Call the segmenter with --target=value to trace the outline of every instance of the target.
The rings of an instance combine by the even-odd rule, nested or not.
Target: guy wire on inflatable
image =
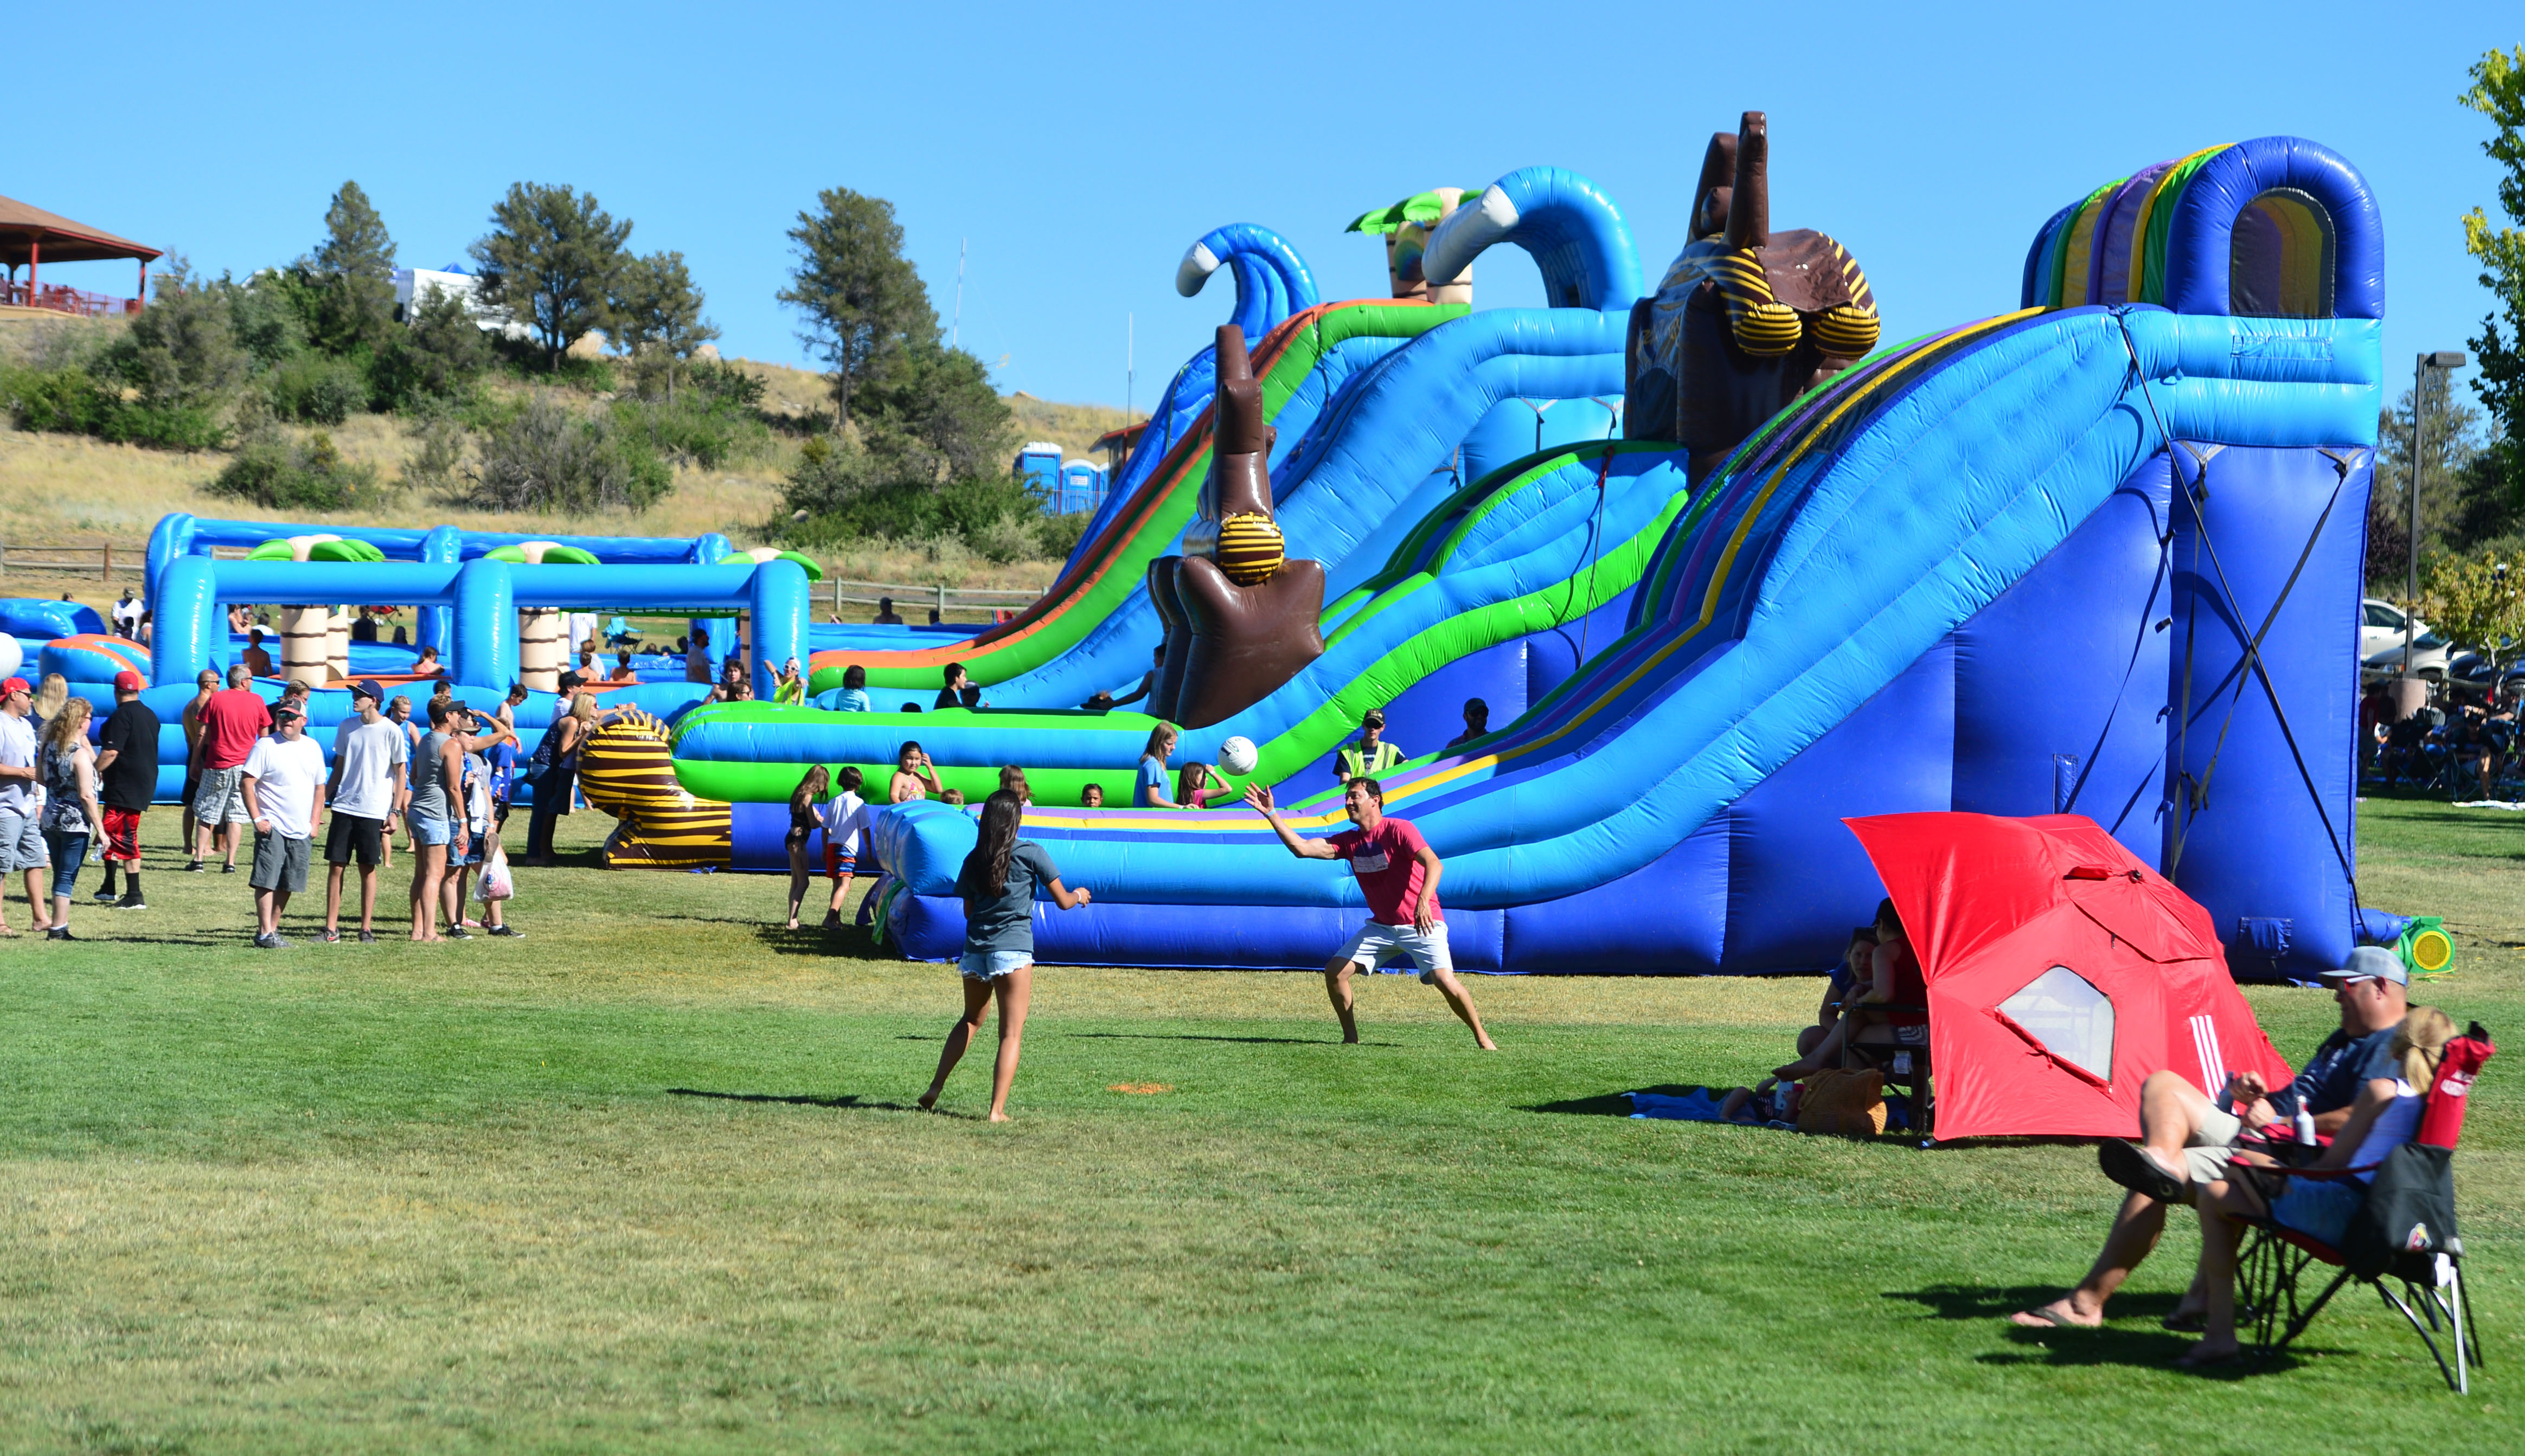
[[[152,559],[162,694],[214,658],[203,602],[412,601],[466,685],[515,675],[520,612],[580,605],[755,616],[753,657],[813,650],[815,703],[694,704],[680,681],[621,689],[640,709],[590,746],[587,796],[619,819],[607,861],[679,868],[775,865],[784,801],[809,766],[856,764],[879,783],[908,739],[975,799],[1015,762],[1033,786],[1026,828],[1097,900],[1036,927],[1047,963],[1314,967],[1359,912],[1357,882],[1338,865],[1293,859],[1251,811],[1123,808],[1153,726],[1182,729],[1175,761],[1215,762],[1227,738],[1248,738],[1301,834],[1338,826],[1330,755],[1375,706],[1413,756],[1383,777],[1387,802],[1445,855],[1452,945],[1465,970],[1677,973],[1804,970],[1830,963],[1884,889],[1845,818],[1926,810],[2085,815],[2208,909],[2240,977],[2311,976],[2365,940],[2416,933],[2358,904],[2355,880],[2355,623],[2381,384],[2381,219],[2363,177],[2328,148],[2289,136],[2211,146],[2091,189],[2034,230],[2013,311],[1884,347],[1868,278],[1832,236],[1769,225],[1767,119],[1750,112],[1703,154],[1686,244],[1652,293],[1612,200],[1574,172],[1526,167],[1481,189],[1433,188],[1358,220],[1386,244],[1393,297],[1324,304],[1286,242],[1245,223],[1204,235],[1177,274],[1187,296],[1222,268],[1237,279],[1236,316],[1177,376],[1078,551],[1040,602],[990,631],[807,626],[802,567],[719,541],[643,544],[673,581],[631,575],[602,541],[567,539],[605,565],[487,558],[523,538],[371,539],[389,561]],[[955,877],[976,830],[967,810],[923,801],[878,816],[888,943],[927,959],[962,948]],[[1542,270],[1547,308],[1472,310],[1470,265],[1498,243],[1521,247]],[[842,713],[827,695],[858,664],[882,707],[927,702],[954,661],[984,688],[981,707]],[[1472,696],[1492,704],[1490,733],[1432,754]],[[1092,783],[1114,808],[1071,808]]]

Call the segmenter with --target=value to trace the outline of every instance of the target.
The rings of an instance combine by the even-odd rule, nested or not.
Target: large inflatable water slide
[[[2380,385],[2381,222],[2364,179],[2331,150],[2287,136],[2210,147],[2101,184],[2033,229],[2014,311],[1879,349],[1866,277],[1827,234],[1769,228],[1764,127],[1753,114],[1706,157],[1691,241],[1654,293],[1639,295],[1612,207],[1568,173],[1515,173],[1430,229],[1421,267],[1442,284],[1489,243],[1523,245],[1563,307],[1440,318],[1329,394],[1293,449],[1269,433],[1275,369],[1321,321],[1295,315],[1251,351],[1264,427],[1212,415],[1116,513],[1117,522],[1190,508],[1169,581],[1154,562],[1124,596],[1189,589],[1246,560],[1231,521],[1261,515],[1277,527],[1279,569],[1322,580],[1316,612],[1231,580],[1219,619],[1169,632],[1163,599],[1111,663],[1065,678],[1065,654],[1027,659],[993,707],[907,716],[701,710],[681,728],[677,768],[693,783],[748,762],[791,783],[801,761],[889,762],[893,738],[917,736],[940,762],[1127,776],[1148,719],[1022,710],[1130,684],[1163,646],[1158,707],[1186,726],[1182,752],[1208,758],[1227,734],[1252,738],[1306,833],[1339,825],[1318,756],[1369,706],[1480,653],[1586,632],[1583,650],[1484,738],[1389,773],[1385,797],[1447,859],[1445,893],[1459,964],[1499,971],[1758,972],[1825,965],[1883,891],[1844,817],[1927,809],[2086,814],[2212,910],[2238,975],[2303,976],[2338,962],[2362,929],[2353,881],[2355,623]],[[1096,904],[1037,927],[1047,962],[1266,967],[1317,965],[1361,908],[1341,866],[1292,859],[1250,810],[1081,809],[1059,781],[1040,786],[1025,824]],[[1619,349],[1625,439],[1549,448],[1474,478],[1426,484],[1461,431],[1520,387],[1484,380],[1485,375]],[[966,812],[919,802],[891,814],[879,841],[904,889],[888,907],[895,941],[914,956],[952,956],[963,927],[951,884],[975,832]],[[1284,636],[1314,626],[1321,650],[1220,692],[1220,663],[1238,660],[1236,591]],[[1268,463],[1267,507],[1229,479],[1258,454]],[[961,648],[968,661],[1027,633]]]

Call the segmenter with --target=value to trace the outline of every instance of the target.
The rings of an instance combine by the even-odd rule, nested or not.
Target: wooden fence
[[[146,546],[135,543],[93,546],[63,546],[0,543],[0,578],[14,572],[25,574],[93,576],[102,581],[112,581],[118,572],[135,578],[145,575]]]

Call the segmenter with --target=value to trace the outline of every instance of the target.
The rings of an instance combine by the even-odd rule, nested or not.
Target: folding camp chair
[[[2497,1049],[2478,1022],[2449,1043],[2412,1144],[2422,1154],[2408,1164],[2442,1185],[2441,1211],[2434,1220],[2414,1223],[2388,1245],[2370,1238],[2363,1246],[2357,1219],[2342,1249],[2265,1219],[2254,1220],[2237,1268],[2239,1319],[2250,1324],[2256,1359],[2267,1360],[2302,1334],[2336,1292],[2352,1280],[2368,1285],[2411,1325],[2436,1361],[2451,1389],[2467,1394],[2470,1368],[2484,1363],[2477,1326],[2461,1273],[2462,1245],[2453,1224],[2451,1155],[2458,1140],[2469,1092],[2479,1068]],[[2386,1167],[2388,1162],[2340,1171],[2258,1167],[2253,1174],[2274,1186],[2289,1177],[2346,1177]],[[2303,1297],[2302,1278],[2316,1263],[2339,1271],[2310,1301]],[[2454,1357],[2451,1369],[2437,1335],[2448,1333]]]
[[[1904,1098],[1908,1127],[1898,1135],[1889,1121],[1887,1134],[1931,1139],[1934,1135],[1934,1093],[1931,1050],[1926,1039],[1916,1045],[1877,1043],[1860,1043],[1854,1040],[1845,1043],[1843,1064],[1871,1066],[1882,1074],[1888,1092],[1900,1092]],[[1863,1009],[1870,1013],[1915,1013],[1926,1016],[1928,1009],[1924,1004],[1868,1003]]]

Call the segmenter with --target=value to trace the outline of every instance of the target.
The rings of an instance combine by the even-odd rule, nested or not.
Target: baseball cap
[[[1372,708],[1362,714],[1361,721],[1364,725],[1372,725],[1382,728],[1386,723],[1386,719],[1382,709]]]
[[[137,692],[144,687],[143,681],[137,672],[126,669],[116,674],[113,680],[113,685],[116,690]]]
[[[22,677],[12,676],[0,682],[0,698],[19,693],[31,693],[32,689],[29,683]]]
[[[356,697],[365,697],[372,701],[383,702],[383,695],[381,687],[373,678],[361,678],[350,685],[350,692]]]
[[[2408,986],[2408,973],[2401,957],[2391,950],[2376,946],[2361,946],[2352,950],[2344,967],[2321,973],[2320,979],[2336,987],[2366,980],[2381,980],[2403,986]]]
[[[273,704],[269,711],[275,725],[284,721],[298,720],[305,715],[295,707],[283,703]]]

